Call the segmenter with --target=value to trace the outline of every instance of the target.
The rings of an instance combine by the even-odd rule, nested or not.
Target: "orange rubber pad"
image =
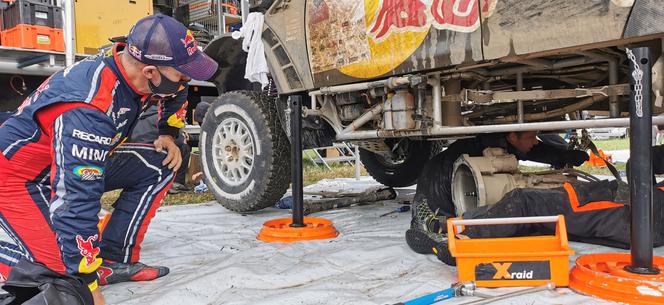
[[[263,227],[257,237],[257,239],[266,242],[284,242],[288,243],[309,240],[318,240],[334,238],[338,236],[338,232],[331,221],[322,218],[304,217],[304,221],[305,227],[289,227],[292,223],[292,218],[284,218],[271,220],[264,223]]]
[[[624,267],[630,264],[631,258],[630,253],[608,253],[604,254],[592,254],[579,257],[576,261],[576,266],[572,269],[570,277],[570,288],[577,292],[607,300],[631,304],[664,304],[664,272],[657,275],[640,275],[625,271]],[[653,257],[653,266],[664,271],[664,257]]]

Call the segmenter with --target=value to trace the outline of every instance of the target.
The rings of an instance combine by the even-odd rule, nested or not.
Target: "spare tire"
[[[387,186],[394,187],[407,187],[415,184],[424,166],[428,160],[442,150],[437,142],[403,139],[398,143],[401,147],[399,153],[392,153],[382,154],[376,153],[360,148],[360,159],[369,174],[377,181]]]
[[[202,126],[200,141],[201,160],[205,182],[219,203],[227,209],[238,212],[256,211],[273,205],[284,195],[290,183],[290,143],[280,124],[274,100],[268,98],[261,93],[250,91],[232,91],[222,95],[210,106]]]

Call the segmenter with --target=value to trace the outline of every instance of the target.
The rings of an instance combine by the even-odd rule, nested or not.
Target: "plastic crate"
[[[46,50],[51,51],[63,52],[65,48],[63,30],[48,27],[22,24],[10,29],[3,30],[1,34],[1,44],[5,46],[30,49]]]
[[[54,28],[63,28],[63,18],[61,8],[50,4],[50,0],[18,0],[12,4],[3,11],[3,17],[4,29],[12,28],[20,24],[36,25]]]

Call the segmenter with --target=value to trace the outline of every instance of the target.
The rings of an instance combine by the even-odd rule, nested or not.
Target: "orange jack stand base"
[[[289,227],[292,223],[292,218],[284,218],[271,220],[264,223],[263,227],[257,237],[257,239],[266,242],[287,242],[285,243],[312,240],[318,240],[334,238],[338,236],[338,232],[331,221],[322,218],[304,217],[304,221],[305,227]]]
[[[624,270],[625,266],[630,265],[631,257],[629,253],[608,253],[604,254],[592,254],[579,257],[576,262],[576,266],[572,269],[570,277],[570,288],[579,293],[589,295],[607,300],[631,304],[664,304],[664,258],[658,257],[653,257],[653,265],[663,272],[657,275],[641,275],[628,272]]]

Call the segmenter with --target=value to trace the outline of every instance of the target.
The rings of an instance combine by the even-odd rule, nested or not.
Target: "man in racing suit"
[[[90,57],[54,74],[24,101],[18,112],[0,126],[0,193],[4,197],[0,202],[0,224],[15,243],[0,242],[0,273],[6,278],[12,267],[20,260],[39,262],[55,272],[77,276],[87,284],[100,305],[104,300],[96,286],[124,281],[151,280],[169,273],[166,267],[150,267],[139,263],[141,244],[149,224],[180,165],[180,153],[173,140],[184,118],[184,105],[165,102],[159,124],[161,136],[151,145],[121,144],[131,131],[148,100],[152,98],[168,98],[187,93],[187,83],[190,79],[207,80],[217,71],[217,63],[199,50],[191,32],[175,19],[161,14],[142,18],[132,29],[127,38],[127,44],[115,44],[111,55]],[[102,235],[97,227],[101,196],[105,191],[123,189],[114,206],[113,214]]]

